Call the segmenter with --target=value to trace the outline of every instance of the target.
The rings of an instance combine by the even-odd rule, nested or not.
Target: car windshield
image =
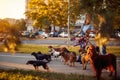
[[[61,34],[67,34],[67,32],[61,32]]]
[[[44,32],[43,31],[39,31],[38,34],[43,34]]]

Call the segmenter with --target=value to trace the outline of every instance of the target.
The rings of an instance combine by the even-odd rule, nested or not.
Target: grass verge
[[[41,45],[27,44],[22,44],[24,45],[20,45],[18,48],[17,52],[24,53],[28,53],[42,51],[40,52],[44,53],[48,54],[49,52],[49,50],[48,45]],[[112,53],[116,55],[118,57],[120,57],[120,46],[107,46],[107,51],[108,53]],[[53,46],[56,47],[67,47],[70,51],[74,51],[78,54],[79,54],[78,49],[79,51],[79,46],[73,47],[75,46],[68,46],[70,47],[64,46]],[[4,46],[0,45],[0,51],[3,52],[3,47]]]
[[[38,45],[26,44],[28,45],[23,45],[19,46],[18,51],[19,52],[24,53],[28,53],[42,51],[40,52],[48,54],[49,52],[48,45]],[[120,46],[107,46],[107,51],[108,53],[112,53],[116,55],[118,57],[120,57]],[[78,54],[79,54],[78,49],[79,51],[79,46],[73,47],[75,46],[68,46],[70,47],[64,46],[53,46],[56,47],[67,47],[70,51],[74,51]]]
[[[57,73],[45,72],[35,71],[29,70],[31,71],[24,70],[20,70],[16,69],[6,70],[0,69],[0,80],[95,80],[97,79],[92,76],[83,75],[73,74],[69,74]],[[108,77],[104,77],[104,79],[102,80],[113,80],[112,76],[110,79]],[[118,80],[120,80],[120,77],[118,77]]]

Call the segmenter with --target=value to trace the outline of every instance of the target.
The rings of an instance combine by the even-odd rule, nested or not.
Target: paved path
[[[64,65],[63,62],[62,63],[60,59],[56,59],[58,60],[53,60],[49,63],[48,64],[49,68],[50,66],[50,71],[53,72],[61,73],[70,74],[72,73],[73,74],[90,75],[93,75],[93,70],[92,72],[90,64],[88,64],[87,69],[88,70],[82,70],[82,64],[76,63],[76,66],[75,67],[71,67],[67,65]],[[13,63],[0,61],[0,68],[11,69],[21,69],[30,70],[34,70],[33,66],[31,65],[22,64],[18,63]],[[120,60],[117,60],[117,72],[120,77]],[[109,73],[108,71],[104,70],[103,71],[102,75],[106,76],[105,75],[107,76]],[[41,67],[39,67],[40,72],[41,71],[46,71]]]
[[[29,44],[42,45],[40,44],[46,45],[44,44],[51,45],[68,45],[68,38],[48,38],[46,39],[30,39],[22,40],[22,43],[25,44]],[[113,39],[111,38],[109,42],[108,41],[107,46],[120,46],[120,42],[119,39]],[[95,42],[94,38],[90,38],[90,42],[93,44],[95,44]],[[69,41],[69,45],[74,45],[74,41]]]

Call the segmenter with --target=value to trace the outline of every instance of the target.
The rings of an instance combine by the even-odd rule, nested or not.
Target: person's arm
[[[83,26],[84,25],[82,25],[79,31],[78,31],[76,36],[80,34],[82,32]]]
[[[77,33],[77,35],[81,33],[82,29],[81,27],[80,29]]]

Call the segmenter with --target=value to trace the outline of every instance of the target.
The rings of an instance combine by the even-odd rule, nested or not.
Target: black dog
[[[40,52],[36,53],[34,52],[30,54],[32,55],[38,60],[44,60],[44,59],[48,61],[48,62],[51,61],[51,55],[47,54],[43,54]]]
[[[26,65],[30,64],[34,66],[35,70],[38,70],[38,67],[41,66],[46,70],[49,71],[49,68],[47,64],[48,62],[41,61],[29,60],[29,62],[28,60],[26,64],[28,64]]]

